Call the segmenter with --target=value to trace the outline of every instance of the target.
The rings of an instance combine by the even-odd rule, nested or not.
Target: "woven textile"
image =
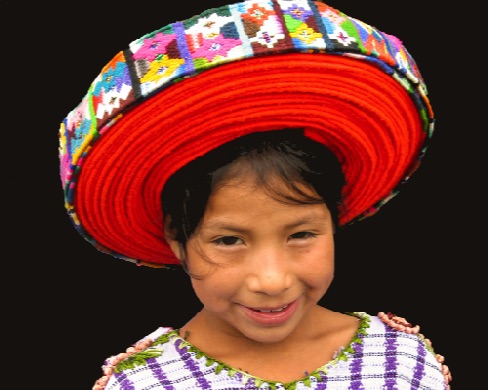
[[[371,215],[398,193],[400,187],[417,168],[433,132],[434,120],[425,85],[414,61],[398,39],[320,2],[304,0],[249,0],[210,10],[187,20],[173,23],[132,42],[126,49],[116,54],[93,82],[81,102],[63,121],[60,128],[60,172],[67,210],[74,225],[81,235],[100,250],[117,257],[147,265],[179,264],[164,241],[160,193],[168,177],[186,163],[227,141],[251,131],[263,131],[288,126],[303,126],[307,135],[331,148],[343,162],[348,186],[345,191],[347,208],[340,216],[341,225],[352,223]]]
[[[319,389],[338,390],[355,389],[378,390],[392,389],[399,390],[407,389],[442,390],[447,389],[442,370],[441,365],[436,359],[432,348],[427,346],[423,337],[392,329],[375,316],[371,316],[366,313],[351,313],[361,318],[361,325],[352,343],[341,351],[335,359],[321,367],[302,380],[289,383],[270,382],[247,374],[240,370],[228,366],[209,357],[178,336],[177,331],[170,328],[160,328],[147,337],[155,341],[149,348],[119,363],[104,390],[147,390],[154,389],[181,390],[202,389],[223,390],[252,389]]]

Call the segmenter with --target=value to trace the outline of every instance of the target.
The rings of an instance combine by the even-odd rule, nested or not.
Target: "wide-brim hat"
[[[119,258],[150,266],[161,267],[180,264],[164,239],[161,192],[167,179],[184,165],[224,143],[249,133],[295,127],[302,127],[306,136],[325,145],[335,153],[342,165],[346,180],[339,218],[340,226],[344,227],[372,215],[395,195],[419,165],[433,131],[434,118],[424,81],[415,62],[400,40],[318,1],[296,0],[249,0],[208,10],[189,19],[173,23],[135,40],[114,56],[92,83],[82,101],[63,121],[60,128],[60,171],[67,211],[78,232],[99,250]]]

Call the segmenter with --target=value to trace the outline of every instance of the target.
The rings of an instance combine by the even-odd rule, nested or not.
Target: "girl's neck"
[[[331,360],[339,349],[348,345],[355,335],[360,322],[354,317],[336,312],[317,306],[292,334],[279,342],[259,342],[247,337],[225,324],[219,323],[204,309],[179,330],[180,336],[211,358],[218,360],[234,368],[243,370],[262,379],[286,382],[301,379],[305,376],[305,372],[311,373]]]

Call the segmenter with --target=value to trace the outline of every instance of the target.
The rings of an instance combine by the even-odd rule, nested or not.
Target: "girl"
[[[108,358],[93,389],[353,389],[448,389],[451,377],[448,369],[416,327],[392,313],[338,313],[318,305],[334,278],[334,231],[370,216],[394,196],[415,170],[433,131],[434,119],[423,81],[414,61],[399,40],[319,2],[303,0],[250,0],[207,11],[182,22],[176,22],[133,42],[103,69],[78,107],[70,113],[60,127],[61,178],[64,186],[67,210],[77,230],[99,250],[136,264],[157,267],[184,267],[204,308],[181,328],[161,327],[120,354]]]

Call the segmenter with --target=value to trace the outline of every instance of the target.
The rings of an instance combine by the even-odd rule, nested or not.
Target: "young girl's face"
[[[286,204],[272,198],[256,186],[250,179],[226,184],[216,189],[210,197],[201,223],[188,242],[186,249],[186,259],[191,274],[198,276],[191,279],[196,293],[203,304],[202,312],[212,323],[213,329],[265,343],[281,341],[296,332],[300,332],[308,321],[312,321],[311,312],[328,288],[333,278],[334,262],[333,226],[330,214],[325,204],[313,205]]]

